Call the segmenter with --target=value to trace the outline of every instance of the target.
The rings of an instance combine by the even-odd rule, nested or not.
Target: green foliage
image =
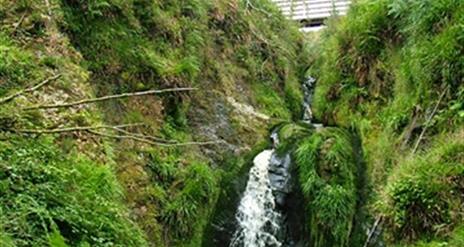
[[[388,182],[385,201],[388,203],[382,207],[382,211],[387,217],[393,229],[393,237],[398,239],[409,240],[413,240],[423,238],[429,238],[442,232],[446,226],[460,221],[462,217],[451,216],[463,211],[461,207],[463,202],[462,191],[464,185],[462,182],[464,178],[464,160],[462,156],[464,149],[464,143],[459,139],[451,142],[443,143],[437,143],[427,155],[417,158],[404,161],[399,168],[395,170]]]
[[[205,111],[199,118],[215,117],[215,107],[228,111],[228,105],[216,105],[216,98],[205,104],[203,99],[209,99],[214,91],[219,103],[229,97],[244,99],[260,112],[264,112],[276,118],[300,118],[302,97],[298,82],[302,76],[306,58],[301,51],[303,40],[295,25],[290,25],[272,4],[265,0],[252,1],[260,10],[247,6],[244,1],[164,0],[72,0],[28,1],[0,0],[0,85],[0,96],[44,79],[46,74],[60,73],[63,77],[37,91],[33,97],[23,97],[0,108],[0,131],[7,127],[36,128],[66,125],[114,124],[124,122],[144,122],[150,127],[139,127],[138,131],[181,142],[194,140],[192,126],[198,127],[198,120],[193,124],[192,115]],[[205,155],[204,147],[152,148],[126,140],[111,142],[97,138],[90,140],[85,133],[71,134],[58,135],[56,141],[63,150],[59,150],[51,140],[19,137],[4,144],[2,169],[12,167],[22,176],[19,191],[10,184],[10,177],[0,172],[1,188],[0,241],[20,246],[146,246],[145,237],[155,246],[200,246],[203,232],[217,198],[221,175],[233,176],[238,168],[234,166],[231,172],[226,165],[220,165],[222,172],[210,167],[213,159],[218,163],[219,155]],[[164,94],[159,97],[151,97],[103,102],[94,107],[23,113],[21,118],[10,120],[18,111],[17,104],[33,104],[82,98],[134,91],[185,86],[199,88],[196,92]],[[89,160],[86,155],[118,165],[114,171]],[[232,125],[230,132],[235,133],[240,128],[253,133],[256,127]],[[238,134],[233,141],[244,145],[253,142]],[[122,203],[122,196],[115,176],[127,192]],[[136,220],[138,228],[127,218],[129,213]],[[92,149],[96,147],[107,152],[96,154]],[[258,122],[259,128],[264,129],[264,122]],[[105,114],[104,123],[100,119],[100,113]],[[8,127],[4,122],[4,116],[8,117]],[[24,152],[24,159],[20,158],[18,152]],[[128,213],[121,203],[130,207]],[[75,155],[76,149],[84,154]],[[145,236],[137,228],[145,230]]]
[[[204,205],[211,205],[215,200],[217,192],[217,179],[215,174],[207,165],[199,163],[200,164],[192,164],[183,171],[182,172],[177,179],[177,183],[181,183],[174,194],[172,198],[169,199],[167,205],[162,213],[162,221],[170,228],[173,235],[180,239],[189,239],[195,231],[199,230],[205,222],[199,221],[198,216],[209,212],[209,208]]]
[[[164,228],[164,232],[159,232],[155,234],[164,234],[164,236],[156,236],[155,238],[162,239],[178,246],[191,246],[200,245],[204,227],[205,227],[212,211],[212,206],[216,201],[218,194],[218,184],[220,180],[220,173],[212,169],[208,164],[186,154],[185,150],[174,148],[162,150],[156,149],[147,153],[150,158],[147,167],[150,177],[151,183],[146,190],[152,191],[148,196],[149,203],[156,205],[156,219]],[[182,157],[184,154],[189,158]],[[143,200],[143,198],[138,198],[138,200]],[[151,219],[149,224],[153,224]]]
[[[264,84],[257,84],[252,86],[255,93],[256,100],[259,107],[264,110],[264,113],[272,117],[280,119],[290,119],[290,115],[289,111],[286,107],[286,105],[283,98],[280,97],[275,90],[268,85]]]
[[[315,61],[309,70],[310,74],[318,79],[313,104],[316,118],[327,124],[349,127],[354,126],[360,130],[369,179],[374,189],[370,202],[373,214],[385,214],[389,221],[385,230],[389,242],[412,241],[419,239],[429,240],[443,237],[454,228],[456,215],[463,211],[456,206],[459,195],[451,192],[457,190],[445,179],[459,175],[463,161],[452,151],[452,159],[441,159],[438,150],[459,149],[456,145],[443,142],[444,138],[461,138],[461,127],[464,122],[462,101],[464,64],[463,28],[464,2],[455,0],[361,0],[355,2],[346,17],[332,20],[311,49]],[[431,114],[436,106],[438,111]],[[424,135],[419,134],[425,129]]]
[[[310,238],[313,246],[350,246],[349,240],[352,227],[352,223],[356,207],[356,186],[355,182],[356,166],[354,161],[350,134],[343,130],[334,128],[326,128],[302,140],[295,152],[296,160],[299,170],[299,178],[302,189],[308,204],[306,206],[309,220]]]
[[[36,65],[31,54],[21,49],[13,43],[11,39],[4,33],[0,31],[0,95],[4,95],[10,90],[18,87],[25,84],[28,82],[33,81],[36,75],[33,73]]]
[[[73,246],[87,243],[93,246],[142,246],[146,245],[142,234],[127,217],[125,208],[121,205],[121,192],[110,168],[84,159],[76,158],[70,160],[61,154],[54,146],[50,139],[13,140],[10,144],[2,144],[0,156],[0,196],[3,228],[6,235],[2,233],[2,238],[8,235],[15,246],[45,246],[49,243],[53,246],[66,246],[66,242]]]
[[[283,123],[278,127],[278,134],[280,143],[277,147],[277,151],[279,154],[283,154],[292,152],[296,147],[295,143],[299,143],[300,140],[306,137],[312,133],[312,127],[305,123]]]

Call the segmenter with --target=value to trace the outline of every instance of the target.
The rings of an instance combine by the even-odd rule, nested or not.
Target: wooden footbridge
[[[303,28],[301,29],[304,31],[311,31],[318,30],[323,27],[324,20],[331,16],[336,15],[345,15],[351,3],[351,0],[270,0],[273,2],[281,9],[282,13],[290,19],[297,21],[302,23]]]

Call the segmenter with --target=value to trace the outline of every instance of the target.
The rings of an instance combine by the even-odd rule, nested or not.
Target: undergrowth
[[[314,62],[308,73],[317,79],[313,108],[316,118],[326,124],[353,127],[360,131],[372,192],[368,198],[371,215],[375,218],[382,216],[385,222],[384,235],[388,244],[412,244],[422,242],[418,246],[445,246],[448,238],[456,228],[462,217],[462,195],[457,192],[462,181],[462,145],[458,140],[462,139],[461,127],[464,122],[463,94],[464,88],[464,41],[463,29],[464,5],[460,0],[376,0],[355,2],[346,17],[329,20],[327,29],[318,37],[312,37],[318,43],[311,48]],[[458,241],[451,237],[448,244]]]
[[[53,246],[146,246],[143,234],[127,216],[127,210],[122,202],[122,192],[110,166],[98,164],[76,154],[67,158],[54,144],[52,138],[40,138],[26,140],[12,140],[9,144],[1,143],[0,164],[0,199],[1,203],[0,216],[2,220],[2,240],[6,240],[14,246],[29,246],[34,245]],[[61,238],[60,245],[53,244]]]
[[[0,214],[0,242],[21,246],[186,246],[201,246],[203,234],[221,189],[220,182],[236,173],[227,169],[224,159],[237,155],[245,155],[267,131],[268,122],[238,115],[227,102],[228,96],[279,121],[300,118],[302,97],[298,82],[304,75],[303,38],[295,25],[289,24],[273,5],[264,0],[252,0],[254,8],[239,0],[230,1],[94,0],[40,0],[26,1],[0,0],[0,96],[8,95],[35,84],[54,74],[61,74],[60,78],[33,92],[17,98],[0,106],[0,133],[5,173],[14,168],[22,177],[18,189],[10,185],[11,174],[1,174],[7,187],[2,187]],[[186,142],[202,140],[225,140],[228,146],[212,146],[155,147],[132,141],[98,137],[82,132],[58,134],[51,138],[15,134],[11,129],[32,129],[126,123],[144,123],[132,129],[159,139]],[[172,87],[196,87],[196,92],[164,94],[159,96],[110,101],[93,105],[53,111],[20,111],[25,106],[54,102],[65,102],[98,96]],[[27,157],[20,158],[17,152],[23,152]]]

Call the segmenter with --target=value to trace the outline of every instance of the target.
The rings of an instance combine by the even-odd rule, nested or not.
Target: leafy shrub
[[[386,216],[391,228],[393,229],[393,237],[398,239],[409,240],[416,240],[422,238],[431,238],[432,236],[442,234],[448,230],[445,227],[461,220],[460,216],[458,218],[451,216],[463,211],[460,205],[463,201],[462,195],[464,186],[462,182],[464,178],[464,165],[463,160],[458,155],[464,151],[464,146],[461,139],[444,145],[436,145],[434,149],[427,155],[423,157],[407,161],[401,165],[401,167],[394,172],[387,185],[386,196],[385,200],[387,203],[382,210]]]
[[[3,230],[16,246],[29,246],[34,245],[45,246],[50,241],[55,242],[61,239],[70,245],[88,244],[92,246],[142,246],[146,245],[142,234],[128,218],[127,213],[121,202],[121,192],[116,181],[109,167],[97,164],[85,159],[78,159],[70,160],[58,151],[50,139],[39,138],[39,139],[16,140],[9,144],[2,144],[0,155],[0,208]]]

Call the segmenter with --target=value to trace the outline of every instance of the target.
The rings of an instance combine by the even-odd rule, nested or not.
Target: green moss
[[[287,109],[283,98],[280,97],[275,90],[268,85],[264,84],[256,84],[252,86],[253,88],[254,95],[256,99],[258,107],[263,110],[263,112],[271,117],[281,119],[290,119],[291,115],[288,108]]]

